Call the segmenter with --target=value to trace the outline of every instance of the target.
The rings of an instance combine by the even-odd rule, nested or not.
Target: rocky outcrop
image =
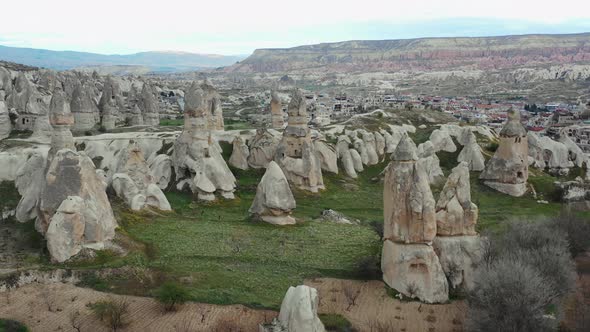
[[[253,168],[266,168],[269,162],[273,160],[275,155],[276,149],[278,145],[278,141],[271,133],[264,129],[257,129],[256,134],[254,138],[250,140],[249,145],[250,154],[248,157],[248,165]]]
[[[149,166],[150,171],[153,177],[155,182],[161,190],[167,189],[172,179],[172,163],[171,159],[168,155],[164,154],[159,154],[154,157],[148,160]]]
[[[440,161],[435,152],[433,144],[429,141],[427,141],[418,146],[417,152],[419,159],[417,164],[427,175],[429,184],[437,184],[444,181],[444,174],[440,166]]]
[[[272,224],[280,225],[295,224],[295,219],[291,216],[292,210],[296,208],[296,203],[286,178],[278,164],[272,161],[268,164],[266,171],[258,185],[255,198],[248,212],[256,218]]]
[[[324,332],[325,328],[318,316],[317,312],[319,304],[319,299],[317,289],[303,285],[289,288],[283,300],[278,318],[271,323],[260,326],[260,332]]]
[[[98,106],[100,113],[100,122],[102,127],[106,130],[110,130],[114,129],[118,120],[123,103],[119,85],[108,75],[103,85],[102,94]]]
[[[211,130],[217,130],[219,125],[216,116],[212,116],[212,110],[219,111],[217,96],[209,85],[199,85],[195,82],[185,94],[185,117],[184,129],[174,144],[174,150],[172,156],[172,162],[178,183],[177,188],[181,190],[186,187],[198,195],[199,199],[210,201],[215,199],[216,191],[224,198],[233,199],[236,185],[236,180],[222,156],[220,147],[214,140],[211,134]]]
[[[8,110],[4,101],[0,99],[0,140],[1,140],[9,136],[12,128],[9,115]]]
[[[477,142],[474,134],[470,131],[466,131],[461,140],[464,146],[459,155],[457,161],[460,162],[466,162],[470,171],[483,171],[485,167],[485,159],[482,153],[481,148]]]
[[[352,160],[354,168],[357,173],[364,171],[364,168],[361,156],[357,150],[352,148],[349,150]]]
[[[47,161],[48,165],[41,184],[37,207],[38,214],[36,222],[36,229],[46,236],[50,253],[53,261],[62,262],[79,252],[82,247],[97,249],[102,249],[106,241],[113,239],[117,224],[105,191],[105,183],[97,174],[92,160],[82,152],[75,152],[73,139],[69,130],[74,121],[62,90],[56,89],[53,94],[50,111],[50,118],[54,131]],[[50,228],[51,232],[47,234]]]
[[[143,84],[141,92],[141,96],[139,100],[139,107],[142,112],[142,124],[149,126],[158,126],[160,122],[159,115],[159,107],[158,102],[152,91],[151,86],[147,82]],[[223,121],[221,124],[221,129],[223,129]]]
[[[416,297],[422,301],[429,303],[443,302],[448,300],[448,286],[443,270],[433,249],[430,245],[436,234],[435,203],[428,181],[428,176],[422,168],[418,166],[417,147],[406,134],[399,143],[385,172],[384,191],[384,241],[381,265],[383,273],[383,280],[391,287],[408,297]]]
[[[352,178],[357,178],[357,174],[355,168],[355,163],[351,154],[350,147],[350,141],[349,137],[345,135],[338,136],[338,140],[336,150],[337,154],[343,168],[346,174],[347,175]]]
[[[475,226],[478,219],[478,208],[471,200],[469,169],[467,163],[462,162],[452,170],[443,188],[436,206],[437,234],[445,236],[458,235],[476,235]]]
[[[435,129],[431,134],[429,139],[432,143],[436,152],[440,151],[451,152],[455,152],[457,148],[448,132],[439,129]]]
[[[573,162],[576,167],[583,167],[584,164],[589,165],[589,158],[575,142],[573,142],[570,137],[563,132],[559,137],[558,141],[566,146],[569,152],[569,159]]]
[[[481,262],[484,250],[482,246],[484,240],[477,235],[472,236],[437,236],[433,242],[433,247],[451,288],[466,291],[472,290],[474,286],[474,271]]]
[[[9,71],[3,67],[0,66],[0,101],[4,101],[5,100],[7,96],[11,94],[13,89],[12,83],[12,79],[11,75]]]
[[[21,197],[17,207],[15,216],[20,223],[28,222],[36,218],[37,218],[37,206],[40,198],[39,189],[43,187],[45,179],[47,152],[36,151],[29,156],[24,164],[17,170],[15,181],[15,185]]]
[[[93,129],[100,119],[98,108],[93,99],[92,98],[92,92],[90,91],[88,86],[83,85],[78,81],[72,93],[72,98],[70,102],[70,108],[74,118],[74,124],[71,130],[78,131],[84,131]]]
[[[401,135],[400,134],[398,138],[397,132],[394,136],[385,130],[381,129],[380,132],[383,136],[385,140],[385,153],[392,153],[394,152],[397,145],[401,139]]]
[[[412,298],[417,298],[426,303],[442,303],[448,301],[448,283],[438,257],[432,247],[432,246],[424,244],[407,244],[397,243],[390,240],[385,240],[383,247],[381,266],[385,283],[406,296]]]
[[[364,130],[361,134],[366,149],[367,157],[367,164],[370,165],[374,165],[378,163],[379,163],[379,155],[377,151],[377,148],[375,136],[373,133],[365,131]]]
[[[271,100],[270,104],[271,120],[272,128],[278,129],[282,129],[284,125],[284,120],[281,100],[276,91],[272,90],[271,93]]]
[[[118,155],[116,166],[112,171],[113,175],[109,182],[110,182],[116,194],[123,199],[132,210],[140,210],[148,206],[156,208],[165,211],[171,211],[170,204],[153,177],[141,150],[136,143],[131,142],[124,151],[121,151]]]
[[[248,147],[244,142],[244,141],[240,136],[236,136],[233,141],[232,145],[233,145],[232,153],[228,161],[231,166],[243,170],[248,170],[248,158],[250,154]]]
[[[379,132],[374,132],[375,140],[375,144],[377,153],[380,157],[384,155],[386,151],[386,141],[383,135]]]
[[[569,150],[565,145],[546,136],[539,136],[532,132],[527,133],[528,147],[528,160],[529,164],[537,168],[544,169],[546,168],[553,172],[565,173],[566,174],[575,164],[569,160]]]
[[[302,189],[314,192],[325,188],[324,186],[320,161],[315,152],[314,146],[311,139],[311,132],[307,124],[308,123],[305,98],[300,90],[296,90],[293,95],[291,101],[288,106],[288,124],[283,133],[283,136],[277,147],[274,159],[283,171],[289,182]]]
[[[428,176],[421,167],[417,166],[418,158],[415,144],[408,136],[404,136],[392,156],[392,160],[385,170],[384,195],[384,238],[403,243],[430,243],[436,234],[435,203],[428,181]]]
[[[332,145],[321,139],[314,139],[313,144],[315,153],[320,162],[322,170],[337,174],[338,174],[338,165],[337,161],[338,159],[337,154],[335,149]]]
[[[499,146],[491,160],[486,164],[485,168],[480,177],[487,186],[506,194],[518,197],[523,195],[526,191],[526,184],[528,177],[528,146],[527,133],[520,121],[520,113],[512,109],[508,110],[508,120],[499,134]]]
[[[356,136],[356,132],[353,138],[353,144],[354,148],[358,153],[361,159],[363,165],[371,165],[370,162],[375,160],[370,159],[368,151],[364,141]]]

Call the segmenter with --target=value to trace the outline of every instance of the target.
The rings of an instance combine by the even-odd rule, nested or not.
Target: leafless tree
[[[360,289],[358,289],[354,286],[352,282],[347,282],[344,284],[343,291],[345,296],[348,303],[348,306],[346,310],[349,311],[351,307],[356,305],[356,301],[360,294]]]
[[[81,332],[81,324],[82,326],[81,319],[81,315],[80,311],[76,310],[76,311],[71,312],[69,316],[69,320],[72,327],[74,329],[78,332]]]
[[[51,288],[50,285],[43,285],[43,286],[41,290],[41,297],[46,305],[49,312],[54,312],[55,310],[55,297]]]

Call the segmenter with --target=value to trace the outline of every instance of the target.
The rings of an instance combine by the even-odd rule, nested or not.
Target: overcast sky
[[[590,0],[402,0],[333,0],[329,1],[319,0],[177,0],[173,1],[131,0],[7,0],[10,5],[2,5],[3,14],[0,20],[0,45],[58,50],[70,50],[114,54],[123,54],[153,50],[164,50],[224,54],[248,54],[257,48],[290,47],[299,45],[358,39],[389,39],[446,36],[479,36],[532,33],[567,33],[590,32]]]

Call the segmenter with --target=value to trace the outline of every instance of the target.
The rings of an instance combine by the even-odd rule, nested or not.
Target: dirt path
[[[456,301],[450,304],[438,305],[429,305],[416,302],[403,302],[393,298],[386,293],[383,281],[355,281],[324,278],[322,279],[309,280],[304,283],[318,289],[320,300],[319,313],[335,313],[346,317],[353,325],[357,329],[362,332],[381,331],[402,331],[413,332],[426,331],[430,332],[441,331],[449,331],[456,332],[463,331],[463,323],[465,319],[466,304],[462,301]],[[354,306],[347,310],[349,303],[344,293],[344,289],[348,287],[352,288],[353,292],[359,291],[359,295]]]
[[[129,304],[129,312],[126,326],[122,331],[158,332],[162,331],[191,332],[195,331],[226,332],[230,331],[241,332],[258,331],[258,324],[270,320],[278,314],[274,311],[251,309],[241,305],[222,306],[198,303],[187,303],[176,312],[164,313],[159,304],[150,298],[109,294],[67,284],[57,283],[53,284],[32,284],[4,293],[0,293],[0,317],[17,320],[27,325],[33,332],[60,331],[75,331],[70,324],[70,314],[78,310],[81,314],[81,332],[89,331],[96,332],[109,331],[104,324],[93,315],[86,305],[103,299],[126,299]],[[428,305],[417,302],[403,302],[389,296],[386,292],[383,283],[378,281],[354,281],[326,278],[305,281],[305,284],[317,288],[320,296],[319,312],[340,314],[348,319],[358,331],[405,331],[409,332],[462,331],[466,305],[461,301],[443,305]],[[359,292],[356,303],[347,310],[349,306],[344,290],[346,287]]]
[[[108,298],[125,298],[129,304],[128,325],[121,331],[136,331],[149,332],[176,331],[180,332],[197,331],[258,331],[258,324],[265,321],[269,321],[278,313],[271,311],[250,309],[240,305],[223,306],[194,303],[185,304],[179,311],[171,313],[164,313],[159,305],[152,298],[113,295],[71,285],[58,283],[49,285],[33,284],[11,291],[8,298],[5,293],[0,293],[0,317],[13,319],[21,322],[28,326],[32,332],[65,331],[75,331],[71,326],[69,318],[71,313],[78,310],[81,314],[81,332],[94,332],[111,331],[92,314],[85,304]],[[52,311],[48,310],[51,305]]]

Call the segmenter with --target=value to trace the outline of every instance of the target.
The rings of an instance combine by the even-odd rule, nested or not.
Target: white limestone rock
[[[440,166],[440,161],[435,152],[433,144],[429,141],[427,141],[419,145],[417,151],[419,159],[417,165],[427,174],[428,178],[429,184],[434,185],[440,183],[444,180],[444,174]]]
[[[264,129],[257,129],[255,137],[249,142],[249,147],[250,153],[248,157],[248,163],[250,167],[255,169],[262,168],[266,168],[269,162],[273,160],[279,141],[274,137],[271,133]]]
[[[364,131],[360,134],[362,135],[362,140],[364,143],[366,149],[367,157],[367,164],[370,165],[374,165],[378,163],[379,163],[379,156],[377,150],[376,140],[374,134],[366,131]]]
[[[305,285],[289,288],[283,300],[278,318],[281,325],[289,332],[324,332],[325,328],[318,316],[317,312],[319,303],[318,293],[316,289]]]
[[[346,174],[347,175],[352,178],[357,178],[357,174],[355,168],[355,164],[352,157],[350,149],[350,139],[345,135],[340,135],[338,139],[336,150],[339,159]],[[362,167],[362,161],[361,164]]]
[[[243,170],[248,170],[248,158],[250,153],[248,147],[244,142],[244,141],[240,136],[236,136],[232,144],[233,146],[232,153],[228,161],[230,165],[236,168]]]
[[[441,192],[436,205],[437,234],[445,236],[458,235],[476,235],[475,226],[478,220],[478,207],[471,201],[469,169],[467,163],[462,162],[452,170]]]
[[[172,162],[169,156],[165,154],[159,154],[153,158],[149,161],[149,168],[155,182],[161,190],[165,190],[169,185],[172,178]]]
[[[291,216],[292,210],[296,209],[296,203],[287,180],[283,172],[276,162],[271,161],[268,166],[257,188],[256,195],[248,212],[255,217],[272,224],[280,225],[295,224],[295,219]]]
[[[337,174],[338,174],[337,154],[335,148],[330,144],[325,141],[320,139],[313,140],[314,149],[315,153],[321,164],[322,170]]]
[[[463,291],[468,291],[474,289],[474,271],[481,262],[483,255],[482,239],[476,235],[474,236],[437,236],[433,242],[433,247],[435,252],[438,257],[443,270],[452,289],[459,289]]]
[[[460,162],[466,162],[468,165],[470,171],[483,171],[485,167],[485,159],[482,152],[481,148],[477,142],[474,134],[470,130],[463,138],[464,146],[459,155],[457,161]]]
[[[375,141],[376,149],[377,153],[380,157],[384,155],[386,151],[386,141],[384,137],[379,131],[373,133],[375,137]]]
[[[417,298],[421,301],[428,303],[443,303],[448,301],[448,285],[446,277],[438,257],[435,252],[432,246],[425,244],[400,244],[386,239],[383,246],[381,266],[385,283],[399,292],[408,297]]]
[[[8,109],[4,101],[0,99],[0,140],[7,138],[10,134],[12,127],[10,120]]]
[[[455,152],[457,149],[450,135],[445,131],[439,129],[435,129],[431,134],[429,139],[432,143],[435,149],[435,152],[441,151],[450,152]]]

